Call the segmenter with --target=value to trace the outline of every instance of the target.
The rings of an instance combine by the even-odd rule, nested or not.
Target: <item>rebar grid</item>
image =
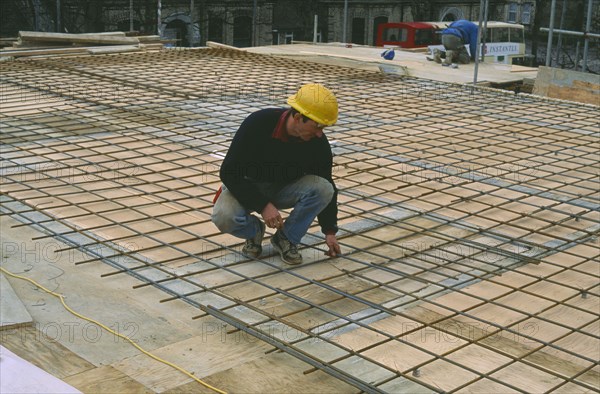
[[[525,392],[538,383],[544,392],[570,385],[597,391],[598,299],[598,123],[589,107],[446,84],[223,50],[196,50],[12,62],[3,68],[2,99],[2,210],[91,255],[82,262],[105,261],[117,269],[106,275],[128,272],[144,282],[171,294],[163,302],[181,299],[365,391],[429,390],[454,392],[466,388],[497,387]],[[263,106],[278,105],[303,82],[322,81],[336,90],[341,108],[340,122],[328,133],[335,156],[334,176],[340,192],[340,240],[346,254],[334,260],[323,258],[315,225],[304,240],[305,265],[290,270],[271,255],[252,261],[240,255],[240,241],[218,233],[209,222],[212,196],[219,185],[218,167],[235,129],[248,113]],[[538,381],[515,382],[514,373],[526,368]],[[483,367],[472,362],[484,353],[495,362]],[[332,349],[325,357],[318,347]]]

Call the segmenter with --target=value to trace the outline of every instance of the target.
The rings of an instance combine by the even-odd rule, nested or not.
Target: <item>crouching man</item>
[[[302,264],[302,256],[296,248],[316,217],[325,236],[329,256],[333,257],[342,253],[336,237],[337,227],[337,189],[332,179],[332,151],[323,129],[336,123],[338,115],[337,99],[332,92],[321,84],[308,84],[301,87],[296,94],[288,98],[287,102],[292,108],[270,108],[257,111],[247,117],[236,132],[220,170],[220,177],[223,184],[217,196],[212,216],[213,223],[223,232],[246,240],[242,252],[247,256],[255,258],[261,256],[265,225],[276,230],[270,242],[286,264]],[[280,209],[293,209],[284,221]],[[251,212],[260,214],[261,220]]]
[[[475,23],[465,20],[459,20],[451,23],[446,29],[441,31],[441,37],[442,43],[445,49],[445,55],[444,64],[449,65],[453,63],[465,64],[469,64],[471,60],[475,60],[478,31],[478,27]],[[434,50],[434,60],[438,63],[442,63],[440,50]],[[466,50],[465,45],[469,45],[469,52]]]

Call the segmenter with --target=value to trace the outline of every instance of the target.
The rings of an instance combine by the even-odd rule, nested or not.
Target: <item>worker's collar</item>
[[[287,119],[291,112],[291,110],[289,109],[283,112],[280,117],[272,134],[273,138],[280,140],[283,142],[289,142],[290,136],[287,131],[286,127],[286,123]]]

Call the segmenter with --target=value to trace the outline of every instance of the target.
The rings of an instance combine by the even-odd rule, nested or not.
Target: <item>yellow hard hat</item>
[[[336,123],[338,116],[338,104],[335,95],[323,85],[313,83],[302,86],[295,95],[289,97],[287,101],[288,104],[302,114],[320,124],[330,126]]]

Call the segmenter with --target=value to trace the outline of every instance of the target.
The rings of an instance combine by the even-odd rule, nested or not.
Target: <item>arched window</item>
[[[444,21],[452,22],[456,20],[457,19],[455,15],[451,13],[446,13],[448,14],[444,15],[443,20]]]
[[[462,19],[465,19],[464,15],[461,9],[457,7],[451,7],[447,8],[442,11],[440,20],[442,21],[446,21],[450,22]]]
[[[164,33],[164,37],[171,40],[176,40],[175,46],[182,46],[186,47],[189,46],[188,27],[186,23],[179,19],[175,19],[170,22],[166,25]]]

